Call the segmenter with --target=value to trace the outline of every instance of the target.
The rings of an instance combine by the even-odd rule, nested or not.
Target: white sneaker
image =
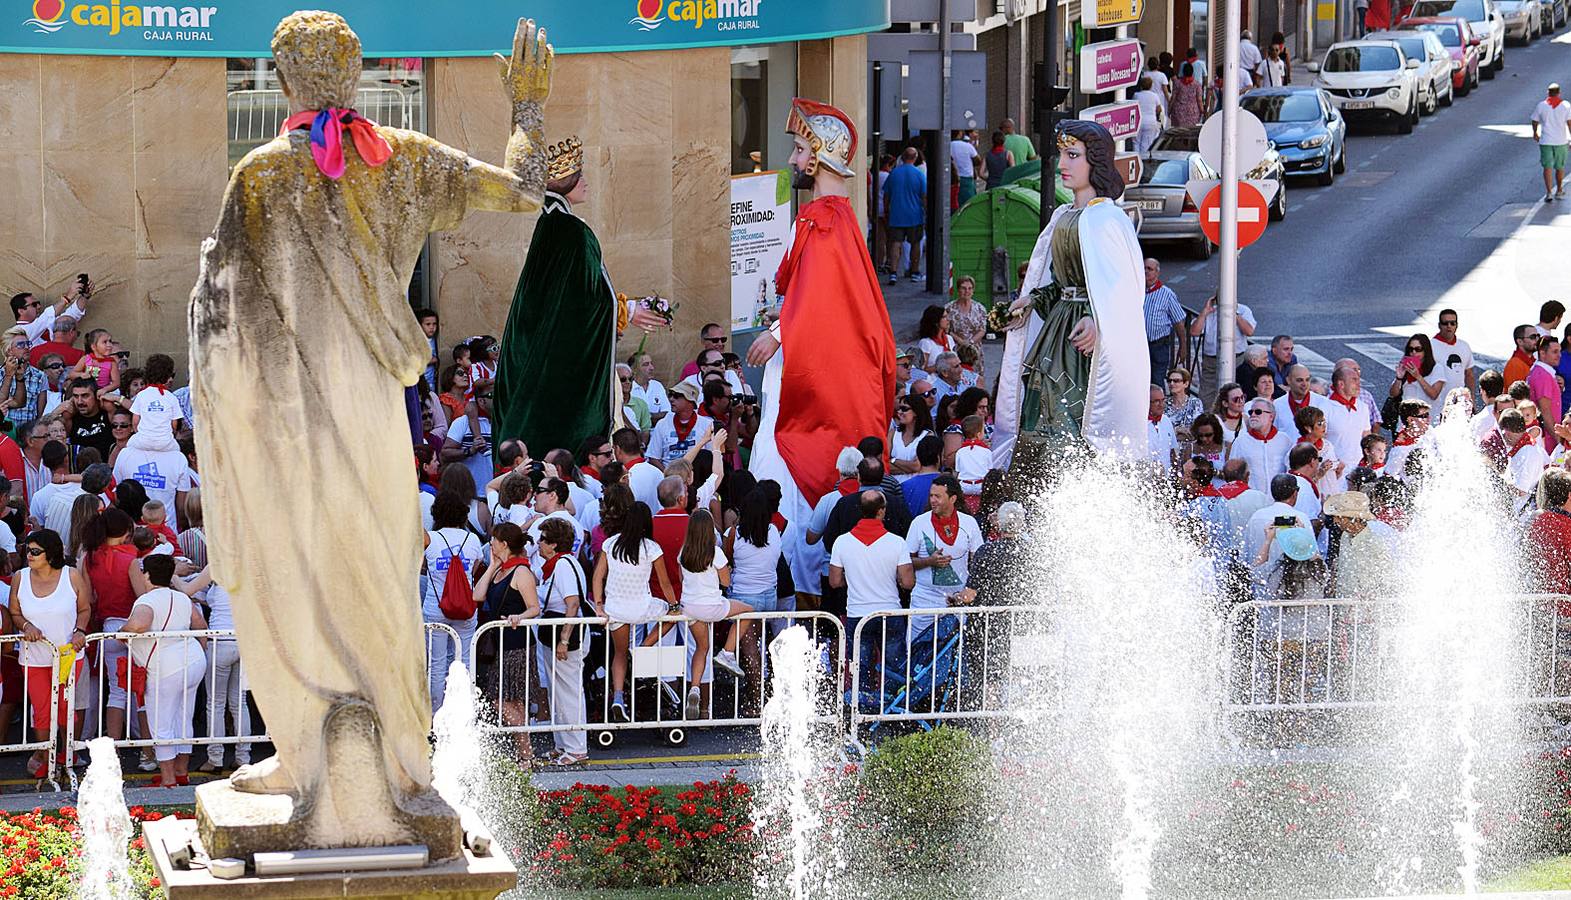
[[[159,767],[155,757],[145,754],[140,757],[138,764],[138,770],[145,772],[151,772],[158,771]]]
[[[737,677],[741,677],[744,673],[735,656],[731,651],[723,650],[715,655],[714,662],[716,666]]]
[[[1566,196],[1564,186],[1557,189],[1555,194],[1556,198],[1563,198]]]
[[[686,718],[691,719],[696,719],[701,718],[701,692],[699,686],[692,686],[687,693],[685,706]]]

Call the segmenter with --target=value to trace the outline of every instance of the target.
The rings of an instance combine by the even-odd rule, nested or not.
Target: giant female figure
[[[1040,475],[1052,454],[1079,447],[1127,459],[1144,459],[1150,371],[1143,325],[1144,276],[1140,248],[1131,221],[1115,201],[1123,192],[1123,181],[1113,164],[1114,144],[1107,131],[1095,123],[1073,120],[1059,124],[1060,176],[1075,198],[1071,205],[1058,207],[1036,244],[1022,284],[1021,298],[1011,307],[1012,329],[1007,336],[997,412],[1001,449],[1014,437],[1012,474]]]

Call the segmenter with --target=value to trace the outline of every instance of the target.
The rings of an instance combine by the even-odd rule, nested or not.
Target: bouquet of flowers
[[[672,324],[680,304],[671,301],[656,294],[652,294],[638,298],[633,301],[636,307],[651,313],[661,318],[667,327]],[[634,354],[642,354],[649,334],[646,330]],[[618,300],[624,302],[628,299],[625,294],[618,294]]]
[[[986,326],[987,332],[994,334],[999,334],[1004,332],[1017,321],[1020,316],[1011,314],[1010,308],[1013,301],[1005,302],[1001,301],[994,303],[988,311]]]

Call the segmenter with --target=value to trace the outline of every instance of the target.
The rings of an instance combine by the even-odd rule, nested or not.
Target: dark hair
[[[564,197],[575,189],[582,179],[582,171],[576,171],[568,175],[549,181],[546,186],[546,190]]]
[[[626,468],[623,463],[614,459],[599,468],[599,483],[605,486],[620,482],[626,473]]]
[[[1295,426],[1301,435],[1308,435],[1316,425],[1326,421],[1325,412],[1319,408],[1312,406],[1307,406],[1296,411],[1293,416]]]
[[[512,469],[520,459],[526,455],[527,449],[523,442],[515,438],[510,438],[502,441],[497,447],[495,458],[497,465],[502,469]]]
[[[865,436],[857,442],[856,449],[866,457],[880,458],[884,455],[886,447],[882,438],[875,436]]]
[[[119,386],[122,397],[130,397],[132,394],[130,387],[134,381],[139,379],[143,380],[145,385],[147,379],[144,370],[139,368],[130,368],[121,372]]]
[[[606,484],[604,493],[600,496],[600,529],[608,536],[621,533],[623,524],[627,522],[627,512],[633,508],[633,489],[619,481]]]
[[[84,565],[91,564],[96,552],[107,544],[109,538],[125,537],[130,534],[134,526],[134,518],[120,507],[109,507],[87,519],[81,530],[80,539]]]
[[[769,530],[774,516],[778,511],[778,498],[761,483],[743,500],[738,513],[737,534],[753,546],[762,548],[768,546]]]
[[[1404,344],[1404,355],[1407,345],[1416,340],[1422,345],[1422,358],[1420,368],[1420,374],[1426,377],[1430,375],[1434,369],[1436,363],[1434,355],[1432,343],[1428,335],[1423,333],[1416,333],[1410,336]]]
[[[622,428],[614,432],[611,437],[614,448],[630,456],[639,456],[642,451],[642,441],[638,431],[631,428]]]
[[[959,416],[955,415],[955,409],[959,404],[960,394],[948,394],[941,398],[936,406],[938,413],[935,422],[936,430],[941,432],[947,430],[948,426],[959,420]]]
[[[1213,407],[1213,411],[1220,417],[1222,411],[1226,406],[1226,398],[1229,393],[1235,390],[1244,391],[1242,385],[1235,381],[1223,384],[1218,389]]]
[[[991,403],[990,395],[985,389],[978,387],[970,387],[960,393],[953,416],[953,420],[962,420],[969,416],[977,414],[977,408],[983,400],[987,400]]]
[[[434,529],[439,530],[447,528],[462,528],[466,524],[470,507],[469,501],[449,491],[439,491],[432,503],[431,514]]]
[[[1526,419],[1519,410],[1509,409],[1501,413],[1498,420],[1498,427],[1502,432],[1509,431],[1516,433],[1525,433],[1527,429]]]
[[[1286,502],[1292,499],[1299,491],[1297,477],[1289,473],[1279,473],[1272,478],[1269,484],[1272,500],[1278,502]]]
[[[1195,417],[1191,424],[1190,429],[1191,434],[1195,435],[1198,444],[1198,431],[1202,425],[1212,427],[1214,431],[1214,439],[1219,447],[1224,439],[1225,431],[1219,418],[1211,413],[1201,413]]]
[[[1552,467],[1545,470],[1541,478],[1544,500],[1545,508],[1563,508],[1571,498],[1571,474],[1562,469]]]
[[[135,521],[140,521],[141,512],[149,498],[143,485],[132,478],[117,484],[115,488],[115,506],[126,512]]]
[[[1398,407],[1400,417],[1404,419],[1417,417],[1428,418],[1432,409],[1429,403],[1420,399],[1413,398],[1402,400]]]
[[[1496,397],[1505,391],[1504,379],[1500,372],[1491,368],[1486,370],[1477,377],[1481,393],[1490,398]]]
[[[97,388],[97,384],[94,379],[85,377],[77,377],[69,382],[66,388],[66,394],[68,398],[71,392],[78,388],[82,388],[86,389],[96,397]]]
[[[1189,461],[1192,466],[1192,478],[1197,484],[1208,485],[1215,477],[1215,466],[1210,460],[1203,456],[1196,455],[1191,457]]]
[[[1388,439],[1379,432],[1371,432],[1360,439],[1360,449],[1363,454],[1367,455],[1370,449],[1377,444],[1385,444],[1389,443]]]
[[[896,403],[904,403],[913,411],[913,427],[914,435],[920,435],[925,431],[930,433],[934,430],[931,412],[924,398],[919,394],[912,392],[898,399]]]
[[[1310,443],[1299,443],[1290,450],[1288,457],[1288,465],[1290,470],[1296,470],[1314,460],[1319,451]]]
[[[858,483],[863,486],[876,487],[881,484],[885,471],[881,461],[877,457],[866,456],[858,465]]]
[[[176,562],[173,556],[169,554],[153,554],[142,559],[142,570],[152,584],[159,587],[166,587],[170,586],[176,567]]]
[[[503,522],[496,525],[493,529],[491,535],[492,540],[504,543],[513,556],[523,555],[526,544],[530,542],[530,538],[518,524],[511,522]]]
[[[13,295],[10,300],[10,304],[14,317],[19,321],[21,310],[27,306],[28,299],[34,295],[29,292],[24,292]]]
[[[1234,457],[1226,461],[1222,468],[1221,477],[1227,481],[1248,482],[1249,466],[1247,460],[1242,457]]]
[[[945,474],[940,475],[933,479],[932,486],[938,486],[944,488],[953,498],[958,499],[962,496],[963,490],[958,478],[952,475]]]
[[[1083,120],[1064,120],[1058,123],[1058,133],[1080,142],[1086,147],[1086,157],[1090,170],[1090,183],[1098,196],[1114,199],[1120,198],[1124,191],[1124,180],[1114,164],[1116,148],[1109,132],[1102,126],[1094,122]]]
[[[1194,74],[1193,64],[1191,62],[1185,61],[1180,67],[1179,71],[1180,77],[1185,77],[1192,78]]]
[[[705,403],[724,397],[731,388],[725,378],[717,376],[704,382],[702,394]]]
[[[561,518],[547,518],[539,524],[539,541],[544,542],[549,542],[558,553],[570,553],[577,536],[576,530],[572,524]]]
[[[1549,322],[1564,315],[1566,311],[1565,305],[1558,301],[1554,300],[1549,300],[1541,305],[1539,317],[1539,322]]]
[[[500,505],[509,508],[528,501],[534,492],[534,486],[527,472],[514,472],[502,481],[498,492]]]
[[[47,529],[39,529],[28,534],[24,543],[35,545],[44,552],[45,558],[50,567],[57,570],[63,568],[66,564],[61,538],[55,531]]]
[[[423,307],[415,310],[414,314],[418,322],[427,318],[435,318],[440,324],[440,318],[438,314],[434,309]]]
[[[553,495],[559,504],[564,505],[568,502],[570,494],[567,484],[561,478],[545,478],[540,483],[537,489],[537,493]]]
[[[440,391],[444,393],[452,391],[456,377],[461,372],[467,373],[467,369],[463,366],[457,364],[453,364],[444,368],[439,375],[439,383]]]
[[[588,465],[592,453],[598,450],[601,445],[609,443],[609,438],[602,433],[585,438],[580,444],[576,459],[577,466]]]
[[[725,474],[718,488],[723,510],[739,511],[744,500],[758,486],[757,478],[745,469],[734,469]]]
[[[477,362],[477,357],[483,359],[497,344],[496,340],[488,335],[480,335],[470,339],[467,343],[471,356],[471,363]]]
[[[991,143],[994,148],[1002,147],[1005,142],[1005,137],[1002,131],[994,131],[991,135]]]
[[[172,357],[162,353],[149,356],[145,364],[145,377],[148,385],[164,385],[174,378],[175,370],[175,363]]]
[[[942,452],[943,442],[941,438],[933,434],[929,434],[921,439],[917,444],[916,453],[919,464],[923,466],[934,466],[938,465]]]
[[[640,501],[635,501],[626,513],[621,529],[614,540],[607,540],[611,554],[617,559],[632,565],[638,565],[643,542],[649,538],[653,530],[652,515],[648,506]]]
[[[62,442],[51,440],[45,443],[41,451],[41,460],[44,467],[52,471],[66,464],[69,453],[67,446]]]
[[[108,465],[99,461],[95,461],[82,468],[81,488],[87,493],[96,495],[104,492],[113,482],[113,471]],[[98,451],[94,448],[84,448],[78,450],[78,460],[80,464],[89,449],[96,455]],[[139,512],[140,506],[135,509]],[[142,502],[146,500],[144,495]]]
[[[682,568],[689,572],[700,573],[707,571],[714,563],[716,546],[715,537],[715,524],[712,516],[707,510],[699,509],[690,516],[679,559]]]
[[[454,493],[467,502],[475,497],[477,493],[477,485],[472,474],[464,463],[455,461],[447,464],[442,468],[438,485],[439,493]]]
[[[941,322],[945,314],[945,309],[942,305],[932,304],[926,307],[922,314],[918,330],[918,338],[937,339]]]

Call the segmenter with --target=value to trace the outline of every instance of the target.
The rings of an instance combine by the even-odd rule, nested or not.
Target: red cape
[[[776,274],[777,291],[784,297],[781,316],[781,340],[784,354],[780,403],[775,432],[776,444],[800,491],[811,502],[831,491],[838,479],[834,463],[839,450],[868,436],[886,436],[892,416],[895,381],[895,348],[889,316],[861,230],[847,198],[825,197],[805,205],[797,215],[795,241]]]

